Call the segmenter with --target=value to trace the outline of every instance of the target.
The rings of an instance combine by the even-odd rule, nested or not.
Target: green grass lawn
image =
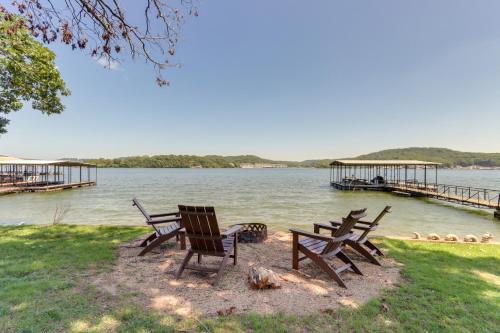
[[[101,227],[56,225],[49,226],[0,227],[0,332],[172,332],[176,331],[245,332],[500,332],[500,246],[433,243],[390,240],[384,240],[382,245],[393,258],[404,264],[403,275],[405,282],[355,310],[345,308],[335,312],[300,317],[280,315],[268,316],[249,314],[189,321],[148,311],[127,301],[127,295],[109,296],[97,291],[88,280],[99,271],[108,269],[112,263],[117,245],[140,235],[148,229],[128,227]]]

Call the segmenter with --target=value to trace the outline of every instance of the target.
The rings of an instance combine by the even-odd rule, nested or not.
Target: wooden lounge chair
[[[238,233],[243,227],[239,225],[235,225],[224,232],[220,233],[214,207],[199,207],[178,205],[182,225],[186,231],[186,235],[190,242],[191,246],[176,274],[176,278],[180,277],[184,269],[188,269],[211,272],[217,273],[213,286],[217,286],[229,258],[233,258],[233,264],[236,265],[237,261],[237,243]],[[203,255],[210,256],[215,256],[223,258],[218,267],[209,267],[200,265]],[[195,252],[198,256],[198,265],[189,265],[189,262]]]
[[[315,263],[342,287],[348,288],[341,278],[339,274],[348,269],[350,269],[356,273],[362,275],[362,273],[359,269],[343,251],[342,243],[351,236],[351,230],[358,220],[366,215],[365,213],[366,209],[363,209],[350,212],[341,225],[331,236],[323,235],[316,233],[312,233],[293,228],[289,229],[293,235],[293,251],[292,268],[298,270],[299,268],[299,261],[309,258]],[[337,268],[328,264],[327,259],[335,256],[345,263]],[[304,256],[299,258],[299,252],[303,252]]]
[[[146,219],[146,223],[152,226],[155,231],[144,240],[139,246],[143,248],[139,255],[142,256],[171,238],[176,237],[176,240],[180,240],[182,250],[186,248],[185,241],[185,235],[182,229],[178,212],[157,214],[149,214],[135,197],[133,200],[133,206],[136,206]]]
[[[346,239],[345,243],[354,249],[372,263],[381,266],[381,264],[375,255],[384,256],[381,250],[367,238],[369,233],[377,229],[379,222],[385,215],[391,211],[391,206],[386,206],[372,222],[359,220],[352,229],[363,231],[359,234],[352,232],[350,238]],[[332,234],[341,226],[341,222],[330,221],[331,225],[327,225],[318,223],[314,224],[315,233],[319,233],[321,229],[331,230]]]

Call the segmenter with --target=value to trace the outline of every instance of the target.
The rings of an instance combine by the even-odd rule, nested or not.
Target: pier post
[[[494,213],[494,217],[498,219],[500,219],[500,208],[499,208],[495,210]]]

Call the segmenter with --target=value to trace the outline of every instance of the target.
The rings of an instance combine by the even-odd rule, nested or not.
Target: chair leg
[[[315,263],[326,273],[342,287],[347,289],[347,287],[343,280],[341,278],[338,273],[337,274],[333,268],[319,255],[310,251],[306,248],[302,246],[301,246],[297,249],[304,253],[306,257],[310,259]]]
[[[186,248],[186,233],[184,232],[179,232],[178,234],[181,241],[181,250],[185,250]]]
[[[293,239],[292,258],[292,268],[296,270],[300,269],[299,268],[299,260],[298,239],[298,234],[293,233]]]
[[[359,269],[346,254],[341,251],[337,253],[336,256],[345,263],[351,265],[351,269],[356,273],[360,275],[364,275],[363,274]]]
[[[189,262],[193,255],[194,254],[192,250],[190,249],[186,255],[181,265],[176,273],[175,278],[177,279],[180,277],[186,266]]]
[[[230,251],[228,251],[224,257],[220,265],[214,283],[213,281],[213,286],[217,286],[220,280],[224,270],[227,263],[227,261],[230,255]]]
[[[312,256],[306,255],[314,262],[325,272],[333,279],[342,287],[347,289],[346,285],[339,275],[339,274],[335,272],[335,271],[324,259],[319,256],[315,254],[311,255]]]
[[[373,264],[377,265],[382,266],[380,262],[368,251],[360,244],[354,241],[349,241],[351,242],[347,242],[351,248],[352,247],[355,250],[362,255]]]
[[[238,233],[236,233],[235,236],[234,240],[234,244],[233,261],[233,265],[236,265],[237,263],[237,249],[238,237]]]
[[[198,253],[198,257],[197,260],[198,264],[201,264],[202,260],[202,254]]]
[[[147,246],[148,242],[149,242],[156,238],[157,236],[156,232],[150,235],[140,243],[139,247],[143,247]]]
[[[380,256],[384,256],[383,252],[375,245],[371,242],[368,240],[367,239],[364,243],[364,245],[371,249],[371,250],[375,250],[378,255]]]
[[[167,235],[162,235],[158,237],[148,244],[138,255],[139,256],[144,256],[144,255],[160,245],[164,242],[173,237],[173,235],[169,234],[165,234]]]

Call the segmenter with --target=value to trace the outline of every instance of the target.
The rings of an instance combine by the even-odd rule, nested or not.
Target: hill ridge
[[[196,155],[184,155],[162,154],[160,155],[148,155],[111,158],[84,159],[83,161],[96,164],[100,167],[129,167],[133,168],[137,167],[148,168],[192,168],[196,167],[211,168],[236,168],[243,164],[284,164],[290,167],[304,167],[327,168],[329,164],[334,158],[328,159],[307,160],[299,162],[295,161],[282,161],[265,159],[255,155],[235,155],[231,156],[211,155],[198,156]],[[500,153],[492,153],[462,152],[446,148],[424,147],[410,147],[408,148],[398,148],[388,149],[344,159],[401,160],[417,160],[442,163],[446,167],[468,167],[472,166],[487,167],[500,167]]]

